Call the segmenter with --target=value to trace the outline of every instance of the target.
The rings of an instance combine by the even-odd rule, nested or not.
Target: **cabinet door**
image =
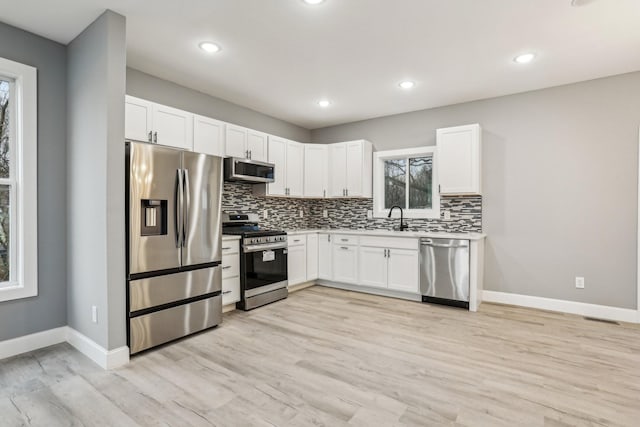
[[[329,280],[333,280],[332,269],[332,252],[331,235],[327,234],[318,234],[318,275],[319,279]]]
[[[481,194],[481,129],[478,124],[449,128],[437,129],[437,165],[440,189],[440,194]]]
[[[289,286],[305,283],[307,274],[306,271],[306,264],[307,260],[306,253],[306,245],[299,245],[297,246],[292,246],[288,247],[288,257],[287,261],[288,265],[288,284]]]
[[[414,250],[396,249],[389,249],[388,256],[388,288],[395,290],[413,293],[420,293],[419,282],[419,252]]]
[[[125,96],[125,138],[138,141],[146,141],[151,142],[150,132],[152,131],[152,102],[129,96]]]
[[[300,143],[290,141],[287,143],[286,164],[286,185],[288,189],[288,195],[294,197],[303,197],[304,181],[304,145]]]
[[[329,169],[331,172],[329,180],[330,182],[330,197],[341,197],[345,196],[345,192],[347,185],[347,167],[346,144],[339,143],[337,144],[331,144],[329,150]]]
[[[358,282],[358,255],[357,246],[342,246],[338,244],[333,244],[333,280],[339,282],[357,284]]]
[[[239,275],[238,277],[228,278],[222,280],[222,305],[228,305],[240,301],[240,280]]]
[[[267,195],[284,196],[286,188],[286,165],[287,141],[277,137],[269,136],[268,147],[268,161],[275,165],[274,178],[274,182],[267,185]]]
[[[363,144],[360,142],[350,142],[346,144],[346,187],[347,191],[346,195],[349,197],[359,197],[363,196]]]
[[[224,122],[223,122],[206,117],[197,115],[194,118],[194,152],[223,157],[224,155]]]
[[[226,124],[225,141],[225,157],[232,157],[247,158],[247,130],[246,128],[230,124]]]
[[[187,150],[193,150],[193,114],[185,111],[158,104],[153,104],[153,122],[154,142],[162,145],[174,147]]]
[[[358,261],[359,265],[359,283],[366,286],[385,288],[387,287],[387,259],[385,255],[386,249],[384,248],[370,247],[359,247],[359,257]]]
[[[327,197],[328,189],[328,157],[329,149],[328,145],[320,144],[304,144],[304,197],[320,198]]]
[[[319,249],[318,234],[313,234],[307,235],[307,272],[306,280],[310,281],[318,279],[319,275],[318,266],[319,268],[319,255],[318,253]]]
[[[267,134],[249,129],[247,132],[247,149],[249,152],[249,158],[252,160],[267,162],[268,158],[268,153],[267,149],[268,143],[268,136]]]

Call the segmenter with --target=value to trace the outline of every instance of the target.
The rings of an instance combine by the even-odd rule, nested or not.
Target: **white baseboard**
[[[15,338],[0,342],[0,359],[2,359],[49,346],[61,343],[67,341],[67,326],[56,328]]]
[[[598,318],[633,323],[640,323],[640,313],[636,310],[578,302],[523,295],[483,290],[483,301],[497,303],[554,311]]]
[[[288,289],[289,293],[296,292],[316,285],[316,281],[312,281],[306,282],[292,286],[288,286]]]
[[[104,348],[89,338],[69,326],[68,331],[67,341],[79,351],[88,357],[104,369],[109,370],[129,363],[129,348],[125,346],[109,351]]]

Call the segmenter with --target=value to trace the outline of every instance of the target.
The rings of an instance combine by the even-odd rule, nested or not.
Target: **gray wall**
[[[125,327],[124,184],[124,102],[126,67],[125,18],[108,10],[68,45],[68,177],[68,324],[106,349],[113,349],[126,344]],[[98,306],[98,323],[91,323],[91,305]]]
[[[310,142],[310,131],[306,129],[284,121],[203,93],[196,91],[128,67],[127,71],[126,94],[145,99],[238,125],[248,127],[260,131],[301,142]]]
[[[363,138],[373,141],[376,150],[384,150],[435,144],[435,132],[437,128],[478,122],[483,126],[483,229],[488,234],[485,267],[485,289],[520,294],[636,309],[636,255],[638,156],[638,129],[640,118],[640,72],[629,74],[520,94],[346,124],[312,131],[312,142],[326,143]],[[574,276],[585,276],[586,287],[582,290],[575,289]]]
[[[30,298],[0,303],[0,341],[66,325],[66,171],[66,50],[64,46],[0,22],[0,57],[37,67],[38,91],[38,281],[38,296]]]

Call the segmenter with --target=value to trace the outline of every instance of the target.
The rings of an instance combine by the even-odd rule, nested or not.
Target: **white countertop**
[[[239,235],[224,235],[223,233],[222,238],[222,240],[225,241],[239,240],[242,237]]]
[[[345,234],[356,235],[378,236],[393,237],[420,238],[420,237],[429,238],[438,238],[468,240],[481,240],[486,238],[486,234],[473,232],[465,233],[430,232],[403,231],[381,230],[349,229],[303,229],[301,230],[286,230],[288,235],[296,235],[314,233]]]

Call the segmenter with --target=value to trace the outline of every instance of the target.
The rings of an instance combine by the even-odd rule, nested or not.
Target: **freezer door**
[[[145,143],[127,142],[128,191],[129,274],[134,274],[176,268],[180,266],[180,248],[178,242],[180,222],[178,216],[180,212],[180,194],[179,190],[181,165],[181,151]]]
[[[184,211],[183,218],[183,226],[184,230],[182,256],[182,265],[187,266],[215,262],[221,262],[221,203],[223,170],[221,158],[192,152],[183,152]]]

